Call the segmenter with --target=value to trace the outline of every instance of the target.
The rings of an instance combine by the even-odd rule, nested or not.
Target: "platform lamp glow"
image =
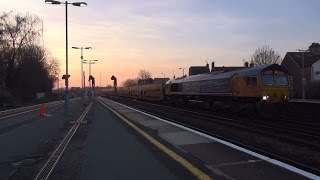
[[[80,56],[81,62],[81,102],[83,103],[84,88],[84,84],[83,71],[83,49],[92,49],[92,47],[71,47],[74,49],[80,49],[81,51],[81,58]]]
[[[67,1],[63,2],[58,1],[54,0],[45,0],[45,3],[50,4],[56,5],[65,4],[65,11],[66,35],[66,66],[65,90],[65,115],[68,115],[68,97],[69,92],[68,88],[69,84],[68,79],[69,78],[68,71],[68,13],[67,8],[69,3],[70,4],[74,6],[85,7],[87,6],[87,3],[83,2],[74,2],[72,3]]]

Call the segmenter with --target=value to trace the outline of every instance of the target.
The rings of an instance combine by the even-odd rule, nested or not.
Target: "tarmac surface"
[[[92,108],[84,120],[87,121],[87,125],[83,125],[79,128],[51,175],[50,179],[79,179],[83,180],[88,179],[169,179],[196,179],[191,174],[173,160],[154,147],[130,128],[129,128],[98,102],[96,100]]]
[[[87,146],[84,149],[85,156],[83,161],[81,174],[80,175],[80,179],[153,179],[178,179],[160,160],[155,157],[155,153],[151,152],[153,149],[147,146],[138,137],[128,130],[126,126],[118,121],[111,112],[107,111],[100,103],[96,103],[93,111],[92,122],[89,126],[89,130]]]
[[[63,104],[57,106],[46,108],[45,112],[49,116],[40,117],[38,110],[0,120],[0,179],[5,179],[11,177],[16,171],[21,164],[27,161],[36,161],[42,158],[40,155],[35,155],[29,156],[34,151],[43,143],[47,142],[50,138],[56,134],[63,125],[69,118],[64,118],[64,111]],[[80,110],[80,106],[77,100],[70,102],[70,113],[76,113]]]

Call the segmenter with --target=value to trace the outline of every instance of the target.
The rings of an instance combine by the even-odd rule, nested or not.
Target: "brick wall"
[[[299,67],[297,63],[288,56],[286,55],[281,64],[281,65],[287,69],[289,73],[292,77],[293,98],[301,98],[302,96],[302,68]],[[311,82],[311,67],[308,67],[304,68],[304,73],[306,80],[306,84],[305,89],[307,90],[309,86],[310,88]],[[308,96],[307,93],[306,96]]]
[[[285,67],[288,71],[290,75],[292,78],[292,86],[293,94],[290,96],[293,96],[293,98],[296,98],[300,93],[302,89],[301,86],[301,71],[299,67],[291,58],[286,55],[281,64],[281,66]]]

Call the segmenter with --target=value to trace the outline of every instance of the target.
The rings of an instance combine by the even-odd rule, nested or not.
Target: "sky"
[[[306,49],[313,42],[320,42],[320,9],[320,0],[308,0],[304,1],[298,0],[248,0],[244,1],[232,0],[105,0],[87,0],[88,7],[68,6],[68,30],[70,87],[81,86],[81,71],[80,50],[71,49],[72,46],[93,47],[89,50],[84,50],[84,59],[98,59],[97,63],[92,65],[92,74],[96,80],[96,86],[112,85],[111,76],[116,76],[120,85],[125,80],[129,78],[137,78],[138,72],[142,69],[151,72],[153,78],[166,76],[164,77],[182,76],[182,67],[186,74],[190,66],[204,66],[207,61],[210,65],[213,60],[216,66],[242,66],[244,59],[249,61],[255,50],[262,45],[268,45],[279,53],[283,58],[286,52],[298,49]],[[65,7],[61,5],[53,5],[45,4],[44,0],[12,0],[8,1],[0,1],[1,12],[28,13],[39,16],[43,21],[43,39],[44,45],[60,62],[61,69],[60,76],[65,73]],[[84,69],[87,79],[89,72],[89,66],[84,63]],[[63,80],[59,81],[60,86],[64,85]]]

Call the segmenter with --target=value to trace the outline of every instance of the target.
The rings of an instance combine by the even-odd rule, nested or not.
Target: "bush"
[[[15,103],[14,100],[15,99],[7,90],[0,88],[0,102],[1,102],[0,104],[1,108],[2,108],[8,104],[13,104]]]

